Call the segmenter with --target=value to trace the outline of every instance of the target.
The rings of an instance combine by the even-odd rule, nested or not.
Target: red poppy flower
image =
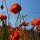
[[[12,35],[9,35],[9,40],[12,40]]]
[[[18,39],[20,35],[19,36],[20,32],[18,31],[14,31],[12,35],[11,33],[11,38],[8,39],[13,40],[18,40]]]
[[[40,25],[38,25],[37,28],[37,30],[40,30]]]
[[[9,31],[12,32],[13,30],[12,26],[10,25],[8,25]]]
[[[20,32],[20,27],[19,29],[17,26],[16,31],[19,30]]]
[[[38,20],[37,25],[40,25],[40,20]]]
[[[0,14],[0,19],[2,20],[6,20],[7,18],[7,16],[3,14]]]
[[[24,26],[28,26],[29,23],[27,22],[22,22],[23,27]]]
[[[15,14],[16,14],[21,10],[21,6],[17,3],[16,3],[12,5],[10,9],[10,11],[14,13]]]
[[[22,32],[24,32],[24,28],[22,28]]]
[[[33,20],[32,21],[31,23],[34,27],[36,25],[40,25],[40,18],[38,18]]]

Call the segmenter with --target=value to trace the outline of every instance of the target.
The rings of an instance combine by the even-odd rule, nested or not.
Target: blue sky
[[[21,15],[27,15],[25,14],[29,15],[25,18],[25,21],[30,22],[34,19],[37,18],[39,18],[40,16],[40,0],[21,0],[21,4],[22,10],[21,11]],[[15,22],[17,17],[16,18],[17,15],[12,14],[14,13],[10,13],[10,11],[8,12],[10,15],[10,21],[12,26],[14,27],[15,26]],[[11,5],[15,3],[19,3],[20,5],[20,0],[6,0],[6,3],[9,10],[11,6]],[[1,10],[1,8],[0,7],[0,14],[1,13],[5,10]],[[1,7],[2,1],[2,0],[0,0],[0,5]],[[4,4],[4,8],[6,9],[5,2]],[[7,12],[6,10],[4,14],[8,15],[7,14]],[[30,26],[28,26],[28,29],[32,27]],[[27,20],[27,18],[28,18],[28,19]]]

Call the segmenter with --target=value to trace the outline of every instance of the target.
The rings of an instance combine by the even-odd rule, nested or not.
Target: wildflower
[[[29,23],[25,21],[26,22],[22,22],[23,27],[24,26],[28,26]]]
[[[40,25],[38,25],[37,28],[37,30],[40,30]]]
[[[16,3],[12,5],[10,9],[10,11],[14,13],[15,14],[16,14],[21,10],[21,6],[17,3]]]
[[[0,14],[0,19],[2,20],[6,20],[7,18],[7,16],[3,14]]]
[[[33,26],[40,25],[40,18],[36,18],[38,19],[34,19],[31,23]]]

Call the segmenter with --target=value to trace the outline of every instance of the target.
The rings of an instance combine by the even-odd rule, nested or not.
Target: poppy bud
[[[2,4],[1,7],[2,11],[4,7]]]

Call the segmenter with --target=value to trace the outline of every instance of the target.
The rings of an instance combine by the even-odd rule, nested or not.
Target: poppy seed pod
[[[10,9],[10,11],[14,13],[15,14],[17,14],[19,11],[20,13],[21,7],[18,3],[16,3],[12,5]]]

